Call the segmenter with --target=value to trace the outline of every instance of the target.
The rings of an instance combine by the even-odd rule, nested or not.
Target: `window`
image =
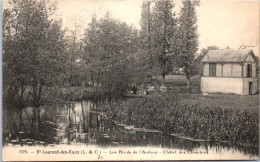
[[[216,63],[210,63],[209,66],[209,76],[211,77],[215,77],[216,75]]]
[[[248,64],[247,67],[247,77],[250,77],[251,79],[252,75],[252,64]]]

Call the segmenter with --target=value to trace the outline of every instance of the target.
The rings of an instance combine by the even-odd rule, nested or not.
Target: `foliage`
[[[253,145],[258,143],[258,123],[259,121],[257,113],[253,113],[246,109],[239,109],[227,107],[221,107],[217,104],[212,103],[211,105],[205,106],[199,105],[195,103],[187,104],[182,100],[193,100],[198,98],[198,95],[180,94],[169,94],[161,94],[143,98],[136,98],[123,101],[106,105],[103,109],[108,115],[110,119],[130,125],[134,125],[136,127],[160,130],[167,134],[173,133],[178,135],[195,139],[201,139],[213,141],[228,141],[237,144],[251,144]]]
[[[139,32],[139,49],[137,55],[137,60],[136,67],[138,70],[140,75],[137,78],[137,83],[146,82],[146,83],[151,81],[153,75],[158,73],[156,70],[158,66],[153,58],[154,54],[154,52],[152,49],[151,29],[151,23],[152,18],[151,11],[151,2],[149,1],[143,1],[141,15],[140,26],[141,24],[141,29]]]
[[[180,67],[184,68],[184,72],[187,79],[188,89],[189,91],[190,85],[190,77],[198,72],[195,71],[197,70],[196,66],[194,62],[196,52],[198,49],[198,40],[197,27],[196,22],[197,24],[196,10],[196,6],[200,5],[199,4],[198,1],[185,0],[184,2],[183,0],[183,7],[181,8],[179,20],[178,32],[178,36],[177,43],[175,39],[171,41],[176,42],[174,45],[178,45],[176,53],[178,58],[179,67]]]
[[[175,13],[173,11],[174,5],[171,1],[167,0],[165,1],[156,1],[153,8],[151,8],[152,1],[144,1],[142,7],[141,29],[140,33],[141,45],[142,52],[146,55],[150,55],[148,63],[149,64],[145,65],[150,67],[148,71],[148,76],[159,74],[162,75],[162,85],[165,85],[165,76],[167,72],[172,70],[172,61],[170,56],[169,58],[170,48],[170,40],[174,37],[176,30],[176,25],[177,21],[175,17]],[[157,71],[154,69],[158,69]]]
[[[134,55],[137,49],[136,46],[137,40],[137,30],[130,26],[118,20],[112,18],[108,12],[103,19],[97,20],[94,15],[88,29],[86,30],[84,40],[84,54],[83,58],[87,64],[89,73],[90,72],[89,76],[93,86],[96,84],[97,87],[101,87],[104,93],[112,93],[117,94],[127,89],[128,86],[131,85],[132,69],[133,69],[132,65],[134,60]]]
[[[14,104],[18,107],[23,107],[29,102],[37,107],[44,102],[41,100],[42,86],[45,84],[55,84],[62,80],[59,76],[64,68],[62,67],[66,59],[63,55],[65,47],[64,32],[61,28],[61,21],[52,19],[57,4],[44,1],[25,0],[21,1],[13,0],[9,2],[10,8],[4,9],[3,26],[3,88],[4,104]],[[25,92],[27,95],[25,98]]]

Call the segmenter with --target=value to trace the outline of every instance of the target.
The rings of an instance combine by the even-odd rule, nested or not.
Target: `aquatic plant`
[[[179,94],[173,94],[168,93],[164,94],[158,94],[143,98],[136,98],[114,102],[105,105],[103,109],[107,114],[108,117],[112,120],[142,128],[155,129],[162,131],[166,134],[176,134],[180,136],[195,139],[199,139],[211,141],[216,141],[229,142],[234,144],[253,145],[258,145],[258,139],[259,141],[258,132],[259,128],[258,125],[259,121],[258,114],[250,111],[247,109],[235,109],[228,105],[225,106],[214,103],[206,105],[200,105],[199,102],[188,103],[182,101],[187,100],[194,100],[199,98],[199,95]]]

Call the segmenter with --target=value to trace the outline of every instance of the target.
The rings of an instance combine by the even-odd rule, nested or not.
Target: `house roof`
[[[232,50],[227,49],[223,50],[209,50],[208,52],[203,58],[201,62],[213,62],[217,63],[222,62],[244,62],[247,57],[249,54],[253,54],[253,58],[254,56],[253,51],[249,49],[236,50]]]

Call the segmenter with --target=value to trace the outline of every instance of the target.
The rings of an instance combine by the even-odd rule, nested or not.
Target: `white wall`
[[[252,93],[255,94],[256,93],[258,89],[257,78],[243,78],[243,85],[244,83],[243,88],[243,93],[245,94],[249,94],[249,82],[252,82],[253,83],[252,88]]]
[[[252,64],[252,77],[255,78],[256,76],[256,64],[254,64],[256,63]]]
[[[242,77],[242,66],[238,63],[227,63],[223,64],[223,77]],[[222,68],[221,64],[217,63],[219,64],[216,64],[216,76],[218,77],[222,77]],[[206,64],[204,64],[203,71],[203,73],[204,71],[203,76],[209,76],[209,65],[207,62]],[[256,68],[253,63],[253,67],[252,69],[253,73],[253,77],[255,77],[256,72],[255,71]],[[244,73],[246,73],[247,72],[245,68],[247,68],[247,63],[245,63],[244,68]],[[246,74],[243,75],[246,76]]]
[[[203,67],[203,76],[209,76],[209,63],[205,63]]]
[[[226,77],[231,77],[231,64],[230,63],[226,63],[225,65],[224,63],[223,70],[223,76]]]
[[[229,78],[211,77],[201,77],[201,90],[202,92],[211,93],[215,93],[219,92],[224,93],[228,93],[243,94],[243,78]]]
[[[246,62],[245,64],[244,62],[243,71],[243,76],[246,77],[247,77],[247,66],[248,64],[252,64],[252,77],[255,78],[256,76],[256,67],[255,63],[250,63]]]
[[[232,66],[233,66],[232,69],[232,77],[242,77],[242,66],[241,65],[237,63],[233,63]]]
[[[243,76],[246,77],[247,77],[247,66],[248,64],[252,64],[252,77],[255,78],[256,76],[256,66],[255,61],[251,55],[247,55],[249,56],[244,60],[246,61],[243,68]]]
[[[222,68],[221,64],[217,64],[216,67],[216,75],[217,77],[221,77],[222,75]]]
[[[247,55],[249,56],[244,60],[250,62],[254,62],[254,60],[252,56],[251,55]]]

